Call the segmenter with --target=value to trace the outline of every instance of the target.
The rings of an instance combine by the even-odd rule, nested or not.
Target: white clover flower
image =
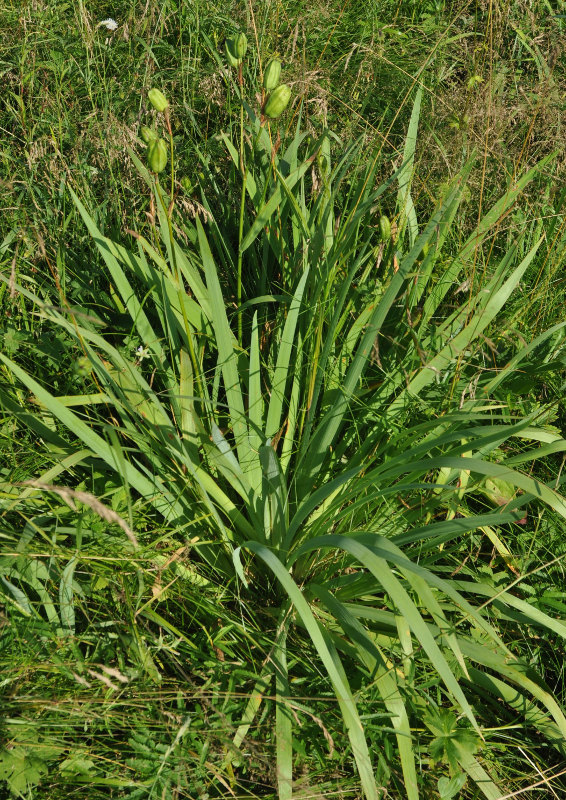
[[[98,27],[104,26],[107,30],[111,31],[115,31],[118,27],[118,23],[112,18],[108,18],[98,23]]]

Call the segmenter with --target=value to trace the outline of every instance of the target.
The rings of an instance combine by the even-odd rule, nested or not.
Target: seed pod
[[[285,84],[280,84],[268,97],[265,105],[264,112],[265,116],[275,119],[280,116],[287,106],[292,93],[290,87]]]
[[[147,160],[150,168],[153,172],[158,173],[162,172],[165,168],[167,164],[167,144],[163,139],[159,138],[149,144],[147,155]]]
[[[148,98],[153,107],[159,112],[164,112],[169,106],[169,102],[163,94],[159,89],[153,88],[148,92]]]
[[[226,41],[225,48],[225,52],[228,63],[231,67],[237,68],[242,63],[242,59],[234,57],[232,54],[228,41]]]
[[[193,189],[193,185],[191,181],[188,177],[189,176],[183,176],[180,181],[184,191],[189,194]]]
[[[266,91],[269,92],[273,91],[279,83],[281,71],[281,62],[277,59],[272,59],[268,64],[265,70],[263,80],[263,84]]]
[[[390,221],[387,216],[383,215],[380,218],[379,223],[380,231],[382,239],[386,242],[391,238],[391,225]]]
[[[226,45],[227,49],[234,59],[241,60],[246,54],[248,44],[246,35],[242,32],[240,32],[234,37],[227,40]]]
[[[142,139],[146,145],[150,145],[154,141],[155,141],[159,138],[156,131],[146,126],[142,126],[140,130],[140,135]]]

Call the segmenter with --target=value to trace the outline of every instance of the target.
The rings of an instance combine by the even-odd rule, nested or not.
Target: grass
[[[0,780],[13,797],[236,798],[297,797],[501,798],[564,790],[563,581],[564,278],[562,10],[549,4],[389,3],[359,5],[126,3],[63,9],[47,0],[2,10],[4,94],[0,102],[5,199],[0,233],[2,332],[1,614],[4,678]],[[261,68],[278,51],[293,100],[280,119],[261,119]],[[141,124],[153,127],[167,141],[168,165],[158,178],[146,168]],[[226,66],[222,42],[241,28],[249,37],[241,78]],[[146,94],[155,86],[171,100],[170,116],[153,111]],[[114,34],[96,24],[110,15],[120,23]]]

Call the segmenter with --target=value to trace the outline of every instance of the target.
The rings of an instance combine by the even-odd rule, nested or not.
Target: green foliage
[[[429,747],[429,751],[433,761],[445,763],[449,766],[452,773],[459,773],[460,763],[465,762],[475,755],[478,748],[479,738],[473,730],[458,725],[457,717],[447,709],[441,708],[427,714],[425,718],[426,724],[435,736]]]
[[[0,781],[5,781],[11,796],[18,797],[27,797],[40,784],[49,771],[49,763],[56,759],[61,753],[61,748],[51,745],[47,742],[38,740],[37,734],[31,728],[22,728],[23,740],[18,743],[10,743],[10,747],[0,750]]]
[[[0,756],[0,779],[6,781],[8,788],[12,795],[21,796],[40,783],[42,778],[49,771],[46,762],[27,749],[18,747],[8,751],[1,751]]]
[[[438,789],[440,797],[440,800],[452,800],[462,788],[466,780],[466,776],[461,773],[452,778],[442,777],[438,780]]]
[[[178,796],[180,792],[193,791],[198,786],[202,786],[206,779],[206,770],[195,771],[194,765],[189,766],[183,763],[181,741],[189,722],[188,720],[169,746],[155,739],[147,729],[139,729],[130,737],[129,743],[135,755],[126,762],[143,786],[132,790],[128,795],[132,800],[141,800],[148,797],[155,796],[167,800]]]

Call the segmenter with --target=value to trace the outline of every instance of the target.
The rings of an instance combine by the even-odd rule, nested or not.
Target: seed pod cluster
[[[263,83],[264,89],[268,93],[264,103],[263,112],[264,117],[275,119],[281,115],[287,106],[291,97],[292,91],[288,85],[279,83],[281,75],[281,62],[276,58],[272,58],[269,62],[264,72]]]
[[[159,173],[163,171],[167,165],[168,155],[168,149],[166,141],[160,137],[156,130],[142,125],[139,132],[142,139],[147,146],[147,162],[150,169],[155,173]],[[169,101],[159,89],[153,88],[148,93],[148,99],[155,110],[161,113],[165,113],[169,108]]]

